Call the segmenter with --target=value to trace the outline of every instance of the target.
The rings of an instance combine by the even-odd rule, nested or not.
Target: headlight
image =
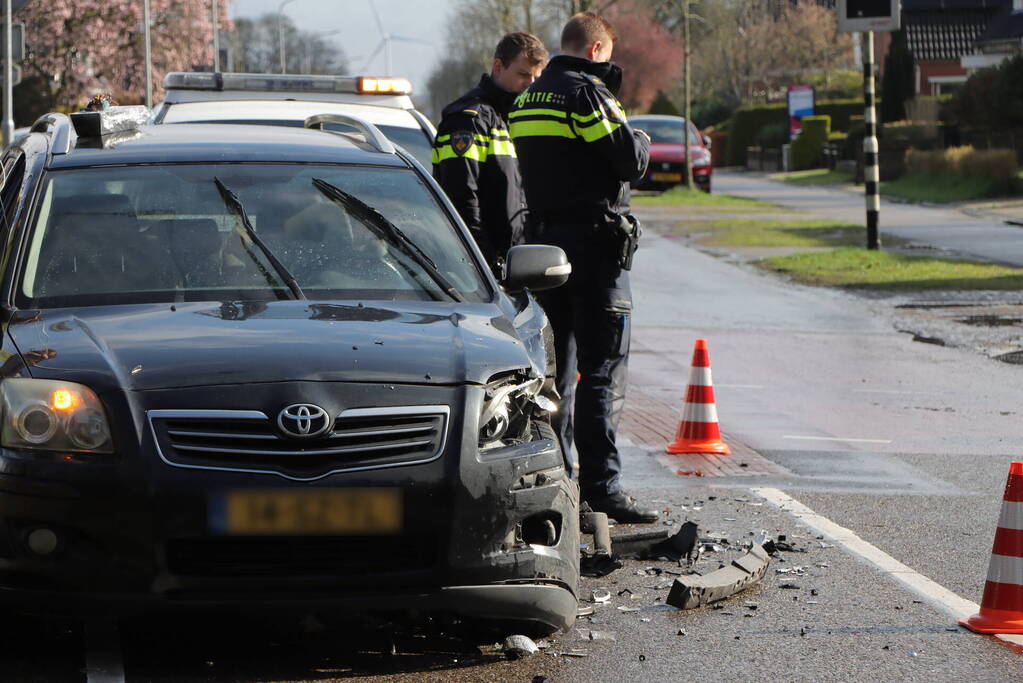
[[[479,421],[479,445],[481,449],[503,446],[505,437],[521,437],[524,426],[525,419],[531,412],[531,403],[535,402],[543,382],[542,378],[536,378],[521,383],[514,378],[506,378],[487,384],[486,394]]]
[[[704,148],[698,148],[691,150],[690,155],[691,163],[694,165],[709,165],[711,161],[711,154]]]
[[[109,426],[101,402],[92,390],[80,384],[60,381],[23,378],[13,378],[0,381],[0,393],[2,397],[3,425],[0,446],[11,448],[23,448],[56,451],[73,451],[103,453],[113,453]]]

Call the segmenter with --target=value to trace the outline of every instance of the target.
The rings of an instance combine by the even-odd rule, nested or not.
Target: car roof
[[[683,117],[672,115],[643,114],[645,115],[637,115],[629,117],[629,121],[640,120],[659,120],[680,122],[685,120]]]
[[[186,125],[146,125],[137,130],[117,133],[99,138],[79,138],[68,154],[52,154],[49,167],[54,169],[78,167],[130,164],[215,162],[260,162],[339,163],[407,167],[406,163],[396,155],[377,152],[373,147],[353,136],[310,129],[229,124],[190,124]]]
[[[264,100],[196,101],[170,104],[164,108],[159,119],[159,123],[176,123],[198,121],[304,120],[310,116],[328,113],[342,113],[357,116],[377,125],[386,125],[419,129],[419,125],[408,110],[363,103],[345,103],[302,100],[298,101]]]

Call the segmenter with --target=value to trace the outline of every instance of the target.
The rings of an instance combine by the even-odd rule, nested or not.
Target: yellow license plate
[[[403,502],[401,489],[374,488],[370,489],[327,489],[296,491],[260,490],[231,492],[213,501],[210,523],[215,532],[239,535],[285,535],[318,534],[361,535],[397,534],[402,530],[403,514]]]
[[[653,173],[653,181],[658,182],[681,182],[682,178],[682,173]]]

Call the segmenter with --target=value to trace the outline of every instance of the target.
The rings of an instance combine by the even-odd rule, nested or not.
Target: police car
[[[431,147],[436,130],[428,119],[414,108],[411,98],[412,86],[408,79],[347,76],[189,72],[171,72],[163,79],[167,98],[155,108],[154,123],[237,123],[301,127],[307,117],[318,114],[345,114],[356,116],[373,124],[389,138],[410,152],[428,169],[431,164]],[[328,124],[328,128],[355,133],[353,128],[339,124]]]
[[[44,115],[2,158],[3,247],[0,310],[5,332],[0,343],[0,604],[42,614],[102,614],[200,608],[442,614],[551,631],[570,627],[576,616],[578,568],[578,495],[548,419],[553,410],[550,326],[530,292],[563,284],[571,270],[561,249],[533,244],[510,249],[505,281],[497,283],[447,198],[428,174],[374,125],[352,116],[323,114],[268,137],[262,127],[238,125],[136,125],[138,117],[117,107],[104,112]],[[349,126],[358,136],[317,130],[327,122]]]

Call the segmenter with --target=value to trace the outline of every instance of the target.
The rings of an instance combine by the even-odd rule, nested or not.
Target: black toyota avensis
[[[303,129],[215,125],[140,126],[101,137],[83,135],[96,118],[51,114],[39,120],[27,137],[5,152],[2,164],[2,442],[0,446],[0,603],[47,614],[119,614],[186,609],[427,613],[528,625],[547,631],[567,628],[577,614],[578,496],[549,423],[553,400],[549,326],[529,291],[563,284],[571,267],[556,247],[526,246],[510,250],[504,282],[496,281],[448,201],[426,172],[370,125],[350,117],[321,117]],[[361,136],[312,130],[328,118],[357,127]]]

